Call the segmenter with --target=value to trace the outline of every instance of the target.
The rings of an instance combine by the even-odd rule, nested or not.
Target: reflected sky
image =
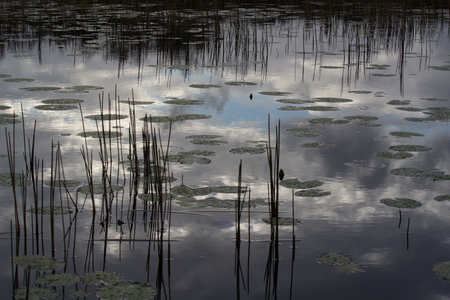
[[[150,211],[146,217],[142,210],[150,207],[139,200],[133,213],[134,193],[144,193],[144,183],[132,190],[132,175],[122,163],[129,153],[130,106],[120,100],[153,101],[135,106],[139,151],[144,144],[141,137],[144,116],[208,115],[212,118],[175,122],[171,125],[169,154],[194,150],[215,151],[210,164],[170,164],[170,170],[177,179],[171,187],[183,184],[193,188],[237,185],[239,164],[242,160],[242,185],[250,188],[250,199],[267,198],[269,174],[266,154],[233,154],[229,150],[240,147],[264,146],[269,137],[274,144],[276,127],[282,131],[280,165],[288,179],[324,181],[319,188],[332,194],[321,197],[292,196],[293,190],[279,186],[280,210],[283,217],[293,216],[303,222],[295,227],[295,236],[299,240],[292,260],[292,227],[280,228],[280,259],[277,296],[284,299],[290,298],[290,279],[294,277],[293,295],[311,299],[345,298],[354,299],[445,299],[449,286],[432,271],[433,264],[448,260],[449,241],[444,229],[448,226],[449,201],[437,202],[434,197],[448,194],[448,180],[390,175],[392,169],[408,167],[434,169],[450,174],[448,143],[449,125],[445,115],[440,121],[412,122],[403,118],[428,117],[425,113],[399,110],[387,101],[411,99],[410,108],[450,107],[448,80],[448,18],[428,18],[419,13],[375,25],[373,18],[364,21],[297,15],[282,7],[264,13],[258,8],[244,7],[210,11],[202,24],[196,11],[178,11],[184,30],[171,31],[156,23],[149,28],[143,28],[142,15],[156,22],[155,14],[135,13],[119,5],[117,12],[98,5],[100,14],[98,27],[90,28],[92,20],[85,21],[92,34],[70,28],[59,28],[53,32],[46,27],[38,37],[37,31],[1,35],[0,74],[11,75],[5,78],[33,78],[33,82],[11,82],[0,80],[0,104],[12,107],[1,112],[24,114],[27,144],[36,121],[35,156],[44,161],[43,178],[51,177],[52,143],[60,143],[65,178],[87,184],[85,163],[79,149],[85,146],[82,117],[101,113],[99,101],[103,103],[105,114],[118,110],[129,118],[104,123],[113,130],[118,126],[123,135],[109,144],[112,183],[124,185],[125,189],[112,198],[112,211],[107,218],[98,212],[93,218],[91,198],[69,190],[80,206],[86,204],[69,231],[76,229],[76,242],[68,253],[75,257],[64,271],[80,274],[103,269],[123,275],[126,279],[157,285],[162,265],[166,292],[174,298],[238,298],[236,290],[239,284],[241,298],[261,299],[265,292],[264,273],[270,249],[270,226],[262,221],[268,214],[266,206],[253,208],[249,218],[246,209],[241,221],[243,240],[240,256],[242,267],[241,281],[237,285],[235,271],[236,221],[234,212],[212,207],[190,209],[173,203],[170,227],[163,233],[166,240],[170,230],[170,266],[167,258],[168,242],[162,242],[163,255],[157,250],[161,244],[145,242],[91,241],[106,238],[100,221],[109,220],[108,239],[147,240],[150,235]],[[352,256],[365,272],[350,274],[340,273],[338,267],[318,264],[315,257],[328,252],[343,253]],[[432,147],[432,151],[416,152],[408,159],[388,159],[374,155],[394,145],[420,145]],[[279,110],[288,104],[276,101],[280,99],[313,100],[320,97],[349,98],[350,102],[320,102],[293,104],[297,107],[332,106],[336,111]],[[312,125],[307,121],[318,118],[341,120],[346,116],[376,116],[379,127],[358,126],[360,119],[341,125]],[[44,111],[36,108],[44,99],[84,99],[81,108],[63,111]],[[1,186],[0,193],[4,208],[0,213],[2,231],[10,233],[10,218],[14,215],[12,188]],[[101,183],[102,169],[98,139],[86,138],[88,149],[92,150],[94,183]],[[380,203],[383,198],[411,198],[423,204],[418,209],[400,209]],[[22,124],[17,124],[16,172],[24,171]],[[297,137],[285,129],[302,126],[321,129],[318,137]],[[219,135],[220,145],[197,145],[186,136]],[[205,101],[200,105],[179,105],[164,103],[169,98]],[[155,123],[164,145],[168,143],[169,123]],[[34,244],[21,241],[14,249],[21,254],[35,252]],[[61,87],[57,92],[33,92],[20,89],[28,87]],[[69,87],[82,85],[104,87],[75,94]],[[98,122],[84,118],[84,131],[97,131]],[[397,137],[389,134],[395,131],[415,132],[425,136]],[[320,149],[303,147],[305,143],[325,143],[334,147]],[[0,157],[0,173],[9,172],[8,157]],[[10,245],[3,241],[1,248],[5,264],[10,255]],[[123,28],[110,31],[114,18],[122,19]],[[43,187],[44,206],[50,201],[50,188]],[[56,229],[59,240],[66,228],[58,222]],[[102,209],[102,195],[95,195],[96,208]],[[192,84],[213,84],[221,87],[197,88]],[[58,243],[57,258],[64,259],[62,244]],[[11,133],[13,125],[0,125],[1,131]],[[25,206],[30,208],[32,193],[29,189]],[[221,199],[233,199],[236,195],[220,193]],[[254,83],[250,85],[229,85],[232,81]],[[11,286],[1,285],[1,289],[12,295]],[[45,216],[46,235],[49,229],[49,216]],[[95,299],[95,287],[89,287],[91,298]],[[268,95],[263,92],[284,92],[284,95]],[[44,243],[48,254],[49,241],[47,236]],[[446,101],[431,101],[423,98],[438,98]],[[69,226],[69,216],[65,216],[64,226]],[[195,199],[203,199],[213,195],[201,195]],[[5,145],[0,154],[8,154]],[[10,271],[1,276],[10,279]],[[109,13],[112,20],[102,20]],[[26,214],[27,222],[31,224],[31,216]]]

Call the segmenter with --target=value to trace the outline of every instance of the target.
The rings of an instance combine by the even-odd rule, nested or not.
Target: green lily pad
[[[353,258],[345,254],[333,253],[326,253],[328,254],[323,254],[317,257],[316,259],[318,263],[328,265],[344,265],[352,263],[354,260]]]
[[[307,122],[313,125],[339,125],[351,123],[350,122],[349,120],[334,120],[334,118],[316,118],[314,119],[307,120],[309,121]]]
[[[266,150],[262,148],[250,147],[241,147],[239,148],[234,148],[229,150],[230,153],[237,154],[247,154],[254,155],[266,153]]]
[[[204,89],[213,88],[219,88],[223,87],[221,85],[207,84],[193,84],[189,85],[189,87],[196,88]]]
[[[314,100],[310,100],[294,99],[279,99],[275,101],[288,104],[303,104],[312,103],[316,102]]]
[[[352,91],[348,91],[348,93],[361,94],[371,94],[372,92],[373,91],[358,90],[354,90]]]
[[[441,202],[442,201],[450,200],[450,195],[442,195],[434,197],[434,200]]]
[[[77,104],[82,103],[85,101],[81,99],[48,99],[40,101],[46,104]]]
[[[53,181],[53,185],[55,187],[76,187],[82,184],[82,182],[74,180],[55,180],[57,181]],[[49,181],[45,182],[44,181],[44,185],[50,187],[52,183],[52,182]]]
[[[365,69],[369,69],[382,70],[384,70],[391,66],[387,64],[371,64],[370,66]]]
[[[90,296],[88,295],[90,294],[86,292],[81,290],[71,290],[70,292],[69,290],[69,295],[73,298],[82,298]]]
[[[10,125],[15,123],[16,124],[21,123],[23,122],[19,119],[17,119],[18,117],[18,115],[8,114],[0,114],[0,125]]]
[[[427,178],[431,179],[435,181],[446,180],[450,180],[450,175],[448,175],[443,172],[436,169],[417,168],[407,167],[405,168],[400,168],[394,169],[389,171],[390,174],[401,176],[410,177],[420,177]]]
[[[391,146],[388,148],[389,150],[398,151],[417,152],[431,151],[433,149],[430,147],[418,145],[394,145],[396,146]]]
[[[13,183],[17,186],[24,187],[30,186],[32,185],[32,181],[28,180],[18,180]],[[13,184],[12,180],[8,180],[4,181],[0,181],[0,186],[13,186]]]
[[[393,74],[388,74],[378,73],[374,73],[376,74],[371,74],[372,76],[379,77],[394,77],[397,75]]]
[[[99,114],[95,115],[88,115],[83,118],[100,121],[103,120],[116,120],[128,118],[128,116],[127,115],[109,114]]]
[[[288,105],[290,106],[285,106],[278,108],[278,110],[287,111],[307,111],[337,111],[340,109],[336,107],[326,106],[309,106],[303,107]]]
[[[276,222],[278,221],[278,226],[288,226],[297,225],[301,223],[301,221],[297,219],[293,219],[288,217],[275,217],[271,218],[262,218],[261,220],[265,223],[274,225],[277,224]]]
[[[280,181],[280,185],[287,188],[296,189],[308,189],[320,186],[324,184],[322,181],[317,180],[305,181],[303,182],[296,178],[294,179],[287,179]]]
[[[171,122],[176,122],[188,120],[193,120],[208,119],[212,117],[211,115],[197,114],[182,114],[184,115],[168,116],[149,116],[141,118],[140,120],[147,122],[159,123],[168,122],[173,121]]]
[[[184,137],[187,139],[215,139],[223,136],[219,135],[210,135],[204,134],[206,135],[191,135]]]
[[[387,102],[387,104],[392,105],[409,105],[411,102],[411,100],[391,100]]]
[[[286,129],[286,131],[291,132],[293,132],[293,135],[299,137],[317,137],[321,135],[319,134],[322,130],[317,128],[306,126],[300,126],[302,127],[298,127],[290,128]]]
[[[93,184],[93,194],[103,194],[105,193],[104,186],[103,184]],[[115,185],[111,186],[106,186],[106,192],[109,193],[119,191],[123,189],[123,186],[118,185]],[[90,194],[91,192],[89,184],[84,186],[80,187],[77,190],[77,192],[84,194]]]
[[[38,105],[34,107],[34,108],[38,110],[55,111],[63,111],[68,110],[77,109],[80,107],[72,105],[56,104],[50,104],[48,105]]]
[[[414,156],[412,155],[414,154],[407,152],[402,151],[394,153],[393,153],[389,151],[380,151],[382,152],[378,152],[374,153],[375,155],[376,156],[388,159],[406,159]]]
[[[219,140],[211,139],[191,139],[190,142],[197,145],[213,145],[228,144],[228,141]]]
[[[208,195],[212,193],[238,193],[238,187],[236,186],[228,186],[206,187],[198,188],[194,189],[189,187],[185,185],[182,185],[178,186],[172,187],[171,192],[177,195],[184,196],[191,196],[189,197],[197,196]],[[244,192],[244,189],[242,187],[241,192]]]
[[[88,92],[91,90],[100,90],[105,88],[101,86],[85,85],[79,85],[77,86],[73,86],[64,88],[67,90],[71,90],[71,92],[79,93]]]
[[[322,190],[320,189],[310,189],[306,190],[302,190],[295,192],[294,196],[307,197],[319,197],[331,195],[331,192]]]
[[[38,278],[37,277],[36,283],[41,284],[46,284],[49,286],[62,286],[74,284],[80,280],[79,276],[75,274],[67,274],[63,273],[65,274],[50,274],[42,276]]]
[[[53,215],[58,215],[72,213],[72,211],[69,207],[65,207],[55,206],[53,208]],[[38,214],[51,215],[52,213],[51,207],[49,206],[45,206],[47,207],[39,207],[37,210]],[[36,209],[34,208],[32,208],[28,210],[29,211],[27,212],[36,213]]]
[[[327,144],[315,142],[316,143],[305,143],[300,145],[301,147],[306,148],[323,149],[327,148],[331,148],[335,146],[336,145],[331,144]]]
[[[209,159],[201,157],[194,156],[192,155],[179,154],[175,155],[168,155],[168,157],[167,157],[169,162],[177,162],[181,164],[191,164],[195,163],[202,164],[210,164],[212,161]]]
[[[0,173],[0,181],[11,181],[12,178],[11,173],[7,172],[5,173]],[[15,181],[17,182],[21,181],[25,179],[25,176],[19,173],[15,173],[14,178],[15,176]]]
[[[106,132],[99,131],[101,132],[95,131],[92,131],[88,132],[83,132],[76,134],[79,136],[83,137],[102,138],[116,138],[123,135],[121,132],[111,131],[113,132],[104,131]]]
[[[353,102],[353,100],[351,99],[346,98],[342,98],[324,97],[315,97],[317,98],[312,98],[317,102],[335,103],[344,103]]]
[[[237,81],[231,81],[229,82],[225,82],[226,85],[236,86],[240,86],[247,85],[254,86],[258,84],[254,82]]]
[[[412,199],[406,198],[394,198],[396,199],[384,198],[386,199],[381,199],[380,202],[388,206],[398,208],[402,208],[413,209],[421,206],[422,204],[419,202]]]
[[[30,287],[28,292],[27,287],[25,287],[18,290],[14,292],[15,299],[22,300],[28,299],[29,300],[39,300],[43,299],[50,300],[54,300],[58,299],[59,295],[58,291],[42,288],[34,287]]]
[[[121,100],[119,102],[121,103],[125,103],[131,105],[149,105],[154,103],[154,101],[145,101],[129,100]]]
[[[414,136],[419,137],[423,137],[424,135],[419,133],[411,132],[400,131],[396,131],[394,132],[390,132],[389,134],[393,136],[399,137],[410,138]]]
[[[420,98],[420,99],[428,101],[438,102],[443,101],[448,101],[447,99],[443,99],[434,97],[430,97],[426,98]]]
[[[21,90],[32,92],[43,92],[56,91],[61,89],[61,87],[41,87],[38,86],[34,87],[28,87],[18,88]]]
[[[263,92],[259,92],[259,94],[271,96],[285,96],[293,93],[288,92],[284,92],[270,91],[261,91]]]
[[[442,71],[450,71],[450,65],[444,65],[440,66],[429,66],[430,69]]]
[[[93,285],[97,285],[101,283],[108,285],[117,283],[123,281],[123,277],[119,275],[114,273],[110,273],[101,271],[96,271],[98,272],[88,273],[81,277],[81,281],[87,284]]]
[[[164,103],[168,104],[183,105],[201,105],[205,103],[205,101],[203,100],[195,100],[177,99],[172,99],[164,101]]]
[[[343,69],[343,67],[341,66],[329,66],[324,65],[320,66],[321,68],[328,69]]]
[[[355,120],[359,120],[367,122],[378,120],[378,117],[371,116],[357,115],[355,116],[348,116],[344,117],[345,120],[349,120],[350,121]]]
[[[101,299],[108,300],[119,300],[126,299],[141,300],[145,300],[154,297],[156,293],[155,289],[145,283],[140,283],[129,281],[122,281],[117,283],[105,286],[101,288],[96,292],[96,296]]]
[[[205,199],[199,200],[195,200],[197,199],[187,196],[176,199],[176,203],[180,206],[188,208],[203,208],[207,207],[219,209],[236,209],[238,203],[237,200],[224,199],[220,199],[215,197],[209,197]],[[250,203],[250,207],[253,208],[260,206],[267,206],[268,204],[267,199],[257,198],[255,199],[251,199]],[[241,208],[249,208],[249,201],[239,202]]]
[[[6,110],[12,108],[10,106],[0,105],[0,110]]]
[[[20,265],[23,269],[27,270],[29,268],[36,271],[53,271],[65,265],[64,263],[53,258],[40,255],[22,255],[24,256],[13,257],[13,262]]]
[[[27,78],[8,78],[3,80],[6,82],[31,82],[35,81],[35,79]]]
[[[443,280],[448,281],[450,281],[450,261],[446,261],[448,262],[444,262],[434,265],[433,267],[433,271],[436,272],[436,275]]]
[[[396,107],[396,109],[404,111],[413,112],[420,112],[426,110],[422,108],[408,107]]]
[[[11,77],[11,75],[5,74],[0,74],[0,78],[7,78]]]
[[[369,122],[360,122],[362,123],[358,123],[354,124],[357,126],[364,127],[380,127],[383,125]]]
[[[138,197],[140,200],[147,201],[152,201],[154,202],[159,201],[160,198],[158,194],[154,193],[148,193],[146,194],[139,194]],[[163,194],[162,195],[162,200],[165,201],[169,201],[175,199],[177,196],[174,195],[169,193],[165,193]]]

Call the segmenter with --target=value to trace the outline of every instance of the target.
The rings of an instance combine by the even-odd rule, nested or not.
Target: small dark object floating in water
[[[251,101],[253,98],[252,92],[249,97]]]

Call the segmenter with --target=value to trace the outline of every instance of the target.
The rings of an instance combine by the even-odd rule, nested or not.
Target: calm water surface
[[[31,5],[21,15],[9,6],[1,7],[12,18],[3,24],[0,39],[0,74],[9,75],[0,81],[0,105],[10,106],[1,113],[23,115],[24,122],[15,126],[15,173],[25,172],[23,130],[28,158],[36,120],[34,155],[39,164],[39,179],[50,180],[57,149],[51,145],[59,143],[66,180],[77,180],[83,186],[88,184],[81,148],[85,147],[82,116],[101,114],[99,99],[103,99],[103,113],[119,111],[128,118],[111,122],[112,132],[120,128],[122,139],[111,138],[109,177],[125,189],[111,194],[95,195],[96,214],[90,197],[76,192],[77,187],[67,188],[80,210],[75,214],[54,217],[55,244],[53,253],[50,215],[39,218],[39,238],[36,242],[34,214],[21,212],[34,206],[33,185],[23,189],[0,186],[1,212],[2,294],[13,298],[13,292],[27,287],[27,272],[11,263],[10,256],[41,254],[66,262],[54,272],[82,275],[100,270],[120,274],[125,280],[146,283],[159,291],[157,297],[168,299],[260,299],[264,298],[343,299],[450,299],[450,285],[432,270],[436,264],[450,260],[449,201],[436,201],[434,197],[450,194],[448,180],[394,175],[389,171],[400,168],[425,168],[450,173],[448,110],[426,122],[409,121],[404,118],[427,118],[430,106],[450,109],[448,11],[392,10],[389,15],[368,15],[360,20],[357,9],[331,11],[315,3],[309,11],[294,6],[226,7],[199,12],[192,10],[167,10],[143,4],[129,6],[96,4],[85,8],[47,4],[42,7]],[[313,197],[291,196],[302,189],[279,186],[280,217],[295,217],[302,224],[279,227],[279,260],[273,258],[270,226],[261,220],[269,216],[266,204],[244,212],[241,221],[242,243],[236,243],[236,222],[234,209],[183,206],[178,194],[172,202],[170,224],[166,218],[161,244],[154,241],[157,230],[150,225],[151,214],[142,211],[153,207],[133,196],[146,193],[143,183],[133,189],[133,174],[122,163],[129,154],[130,107],[120,99],[153,102],[135,105],[138,156],[142,158],[144,115],[161,116],[200,114],[209,117],[172,123],[168,154],[194,150],[215,151],[213,156],[197,155],[212,160],[207,164],[170,162],[170,171],[177,180],[171,183],[172,188],[183,184],[191,188],[238,185],[239,164],[242,160],[242,185],[250,189],[245,198],[267,200],[269,176],[267,154],[234,154],[229,150],[242,147],[266,147],[270,127],[272,144],[280,121],[280,165],[287,179],[318,180],[324,183],[318,187],[330,195]],[[48,272],[31,271],[29,285],[57,291],[60,299],[70,298],[74,290],[88,292],[86,299],[97,299],[96,291],[104,286],[78,282],[61,288],[35,282]],[[433,148],[404,159],[388,159],[374,154],[396,145],[419,145]],[[41,110],[42,99],[82,99],[81,107],[68,110]],[[0,173],[10,173],[6,136],[13,136],[13,125],[1,125]],[[93,158],[93,183],[102,183],[99,139],[88,137],[87,144]],[[341,120],[350,116],[373,116],[368,126],[358,126],[364,119],[338,125],[312,125],[307,121],[318,118]],[[319,263],[317,257],[329,253],[345,254],[355,261],[338,267]],[[421,207],[400,209],[380,203],[380,199],[410,198],[421,203]],[[218,135],[219,145],[204,145],[191,143],[190,135]],[[285,129],[300,127],[320,130],[317,137],[297,137]],[[153,123],[165,148],[169,140],[169,123]],[[215,197],[221,200],[236,199],[236,194],[215,192],[193,197],[191,201]],[[51,189],[37,184],[39,204],[50,205]],[[280,110],[285,107],[332,106],[333,111]],[[197,105],[165,104],[171,98],[204,101]],[[97,131],[99,123],[84,117],[85,132]],[[57,92],[23,90],[28,87],[58,87]],[[56,189],[55,200],[67,204],[67,193]],[[389,134],[396,131],[417,133],[424,136],[400,137]],[[346,102],[320,102],[319,97],[351,99]],[[312,100],[301,104],[281,103],[280,99]],[[305,143],[324,143],[330,148],[306,148]],[[110,213],[104,213],[102,198],[112,205]],[[99,89],[73,90],[72,86],[95,86]],[[411,101],[405,105],[387,104],[392,100]],[[212,84],[220,87],[196,88],[193,84]],[[14,218],[14,198],[18,204],[19,218]],[[15,78],[29,78],[35,81],[7,82]],[[400,107],[425,109],[417,111],[398,110]],[[263,92],[285,92],[285,95],[267,95]],[[235,81],[254,85],[229,85]],[[298,241],[293,249],[293,233]]]

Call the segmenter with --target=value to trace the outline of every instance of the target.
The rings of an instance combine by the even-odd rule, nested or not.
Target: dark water
[[[14,160],[16,173],[24,173],[30,181],[30,157],[34,157],[38,183],[27,188],[0,186],[1,211],[2,295],[13,298],[13,292],[29,286],[58,291],[60,299],[70,299],[73,291],[87,291],[87,299],[97,299],[96,291],[104,286],[79,282],[61,288],[37,283],[37,279],[52,272],[25,271],[10,260],[11,256],[42,254],[64,262],[64,266],[53,272],[82,275],[98,271],[120,274],[125,280],[145,283],[158,290],[161,299],[263,299],[449,299],[450,285],[432,270],[437,263],[449,261],[449,201],[437,201],[434,197],[450,194],[447,175],[450,171],[448,145],[449,72],[450,68],[448,7],[390,3],[330,5],[318,2],[269,5],[200,4],[190,7],[166,3],[100,4],[61,4],[57,2],[37,3],[6,2],[1,4],[0,73],[7,75],[0,82],[0,105],[9,106],[1,114],[17,114],[24,123],[0,126],[4,148],[0,149],[0,173],[11,173],[9,161]],[[311,197],[292,196],[300,190],[279,186],[280,217],[295,217],[301,224],[279,227],[279,244],[271,238],[271,226],[261,220],[270,216],[266,205],[244,210],[241,219],[241,243],[236,242],[236,217],[234,209],[183,206],[182,196],[174,193],[171,207],[166,202],[164,223],[154,213],[161,209],[135,197],[149,192],[146,184],[133,185],[135,176],[123,163],[130,154],[130,109],[135,112],[138,159],[143,159],[142,117],[200,114],[208,117],[172,123],[153,123],[164,148],[171,155],[190,150],[214,151],[214,156],[196,155],[212,161],[208,164],[170,162],[170,171],[177,180],[171,183],[172,189],[183,184],[191,188],[238,185],[239,164],[242,160],[242,186],[248,188],[245,200],[267,199],[270,176],[267,154],[235,154],[229,150],[241,147],[266,147],[270,128],[272,145],[280,121],[280,165],[287,179],[318,180],[324,183],[318,187],[330,195]],[[51,203],[53,191],[40,183],[62,176],[61,160],[66,180],[78,180],[82,186],[89,184],[82,153],[87,146],[93,161],[92,173],[93,183],[102,183],[101,154],[110,163],[106,173],[112,184],[123,186],[123,191],[95,195],[95,214],[92,198],[76,192],[77,187],[54,189],[55,206],[72,207],[72,214],[56,215],[52,226],[50,215],[39,215],[37,229],[35,215],[22,210]],[[79,133],[101,131],[101,123],[84,117],[102,113],[120,114],[128,118],[103,123],[107,131],[121,130],[121,138],[106,139],[106,148],[95,138],[84,139]],[[432,151],[412,151],[412,158],[390,159],[374,155],[396,145],[417,145],[431,147]],[[42,99],[84,99],[71,110],[41,110]],[[390,171],[401,168],[439,169],[445,176],[413,177],[395,175]],[[307,121],[318,118],[342,119],[353,116],[377,117],[374,121],[355,120],[341,125],[312,125]],[[352,257],[354,263],[334,266],[319,263],[318,256],[335,252]],[[421,203],[416,209],[388,207],[380,199],[410,198]],[[212,192],[190,198],[191,204],[213,197],[223,200],[237,199],[236,193]],[[190,135],[218,135],[219,145],[192,144]],[[285,129],[300,127],[319,130],[318,137],[297,137]],[[200,105],[182,105],[163,102],[174,99],[201,100]],[[417,123],[404,118],[426,118],[440,106],[440,116]],[[397,131],[418,133],[424,136],[398,137],[390,134]],[[57,87],[56,91],[25,91],[29,87]],[[320,97],[351,99],[347,102],[321,102]],[[130,99],[153,102],[131,106],[121,101]],[[305,148],[305,143],[324,143],[330,148]],[[281,103],[280,99],[310,100],[305,103]],[[213,84],[221,87],[197,88],[193,84]],[[400,105],[387,103],[393,100],[411,100]],[[7,82],[15,78],[27,78],[35,81]],[[317,106],[331,106],[331,111],[318,111]],[[6,145],[15,133],[15,148]],[[267,95],[260,92],[285,92],[285,95]],[[294,111],[279,109],[288,105],[298,108]],[[36,120],[35,145],[31,141]],[[233,85],[229,82],[244,82],[253,84]],[[369,127],[358,125],[368,121]]]

